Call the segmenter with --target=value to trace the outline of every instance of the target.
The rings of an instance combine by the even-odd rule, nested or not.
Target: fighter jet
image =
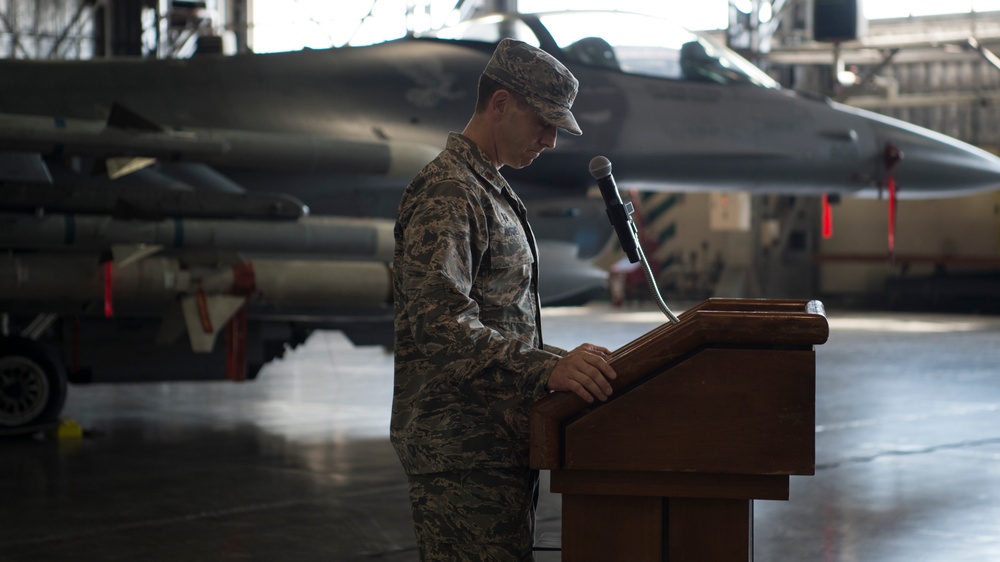
[[[543,48],[564,62],[581,83],[574,110],[584,136],[560,135],[557,146],[524,170],[503,171],[527,204],[540,249],[541,287],[545,301],[574,302],[603,289],[606,276],[590,262],[613,234],[587,165],[596,154],[611,159],[620,188],[653,191],[741,190],[756,193],[874,195],[893,184],[901,196],[955,194],[1000,187],[1000,159],[951,138],[898,121],[784,89],[750,63],[709,40],[659,19],[620,12],[564,12],[543,14],[486,16],[420,36],[369,46],[258,55],[196,57],[186,60],[0,61],[0,249],[0,310],[7,311],[7,337],[0,342],[0,426],[22,427],[55,417],[64,399],[66,370],[73,379],[252,377],[262,365],[322,326],[346,329],[359,341],[390,313],[387,269],[391,226],[402,189],[417,170],[441,150],[449,131],[461,131],[474,108],[477,79],[500,38],[515,37]]]

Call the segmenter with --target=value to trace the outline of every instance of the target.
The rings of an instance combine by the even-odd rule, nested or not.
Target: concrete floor
[[[410,527],[405,479],[386,437],[392,381],[392,357],[379,348],[353,348],[339,333],[321,332],[249,383],[142,383],[73,387],[64,413],[86,429],[83,439],[9,438],[0,441],[0,562],[123,561],[410,561],[416,559]],[[817,475],[792,478],[790,502],[755,501],[755,552],[757,561],[1000,561],[1000,317],[868,313],[828,310],[831,327],[830,342],[817,348]],[[599,306],[545,310],[546,341],[569,348],[585,340],[616,348],[661,323],[658,311],[619,311]],[[539,513],[540,532],[559,530],[559,496],[544,494]],[[559,553],[539,553],[538,562],[559,561]]]

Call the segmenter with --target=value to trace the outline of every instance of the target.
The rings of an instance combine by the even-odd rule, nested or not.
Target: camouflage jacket
[[[545,383],[562,350],[542,346],[537,288],[537,252],[523,204],[476,144],[458,133],[450,134],[446,149],[420,172],[403,193],[395,230],[393,285],[395,313],[395,376],[390,438],[407,473],[417,474],[491,466],[528,466],[528,410],[531,403],[546,394]]]

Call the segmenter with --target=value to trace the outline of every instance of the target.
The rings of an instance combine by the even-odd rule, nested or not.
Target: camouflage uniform
[[[521,202],[477,146],[458,133],[450,134],[446,150],[420,173],[404,192],[395,229],[396,244],[393,273],[395,312],[395,387],[391,428],[392,440],[408,473],[426,473],[482,467],[528,466],[528,406],[544,395],[548,376],[560,355],[542,349],[537,283],[536,250]]]
[[[529,428],[528,411],[531,403],[545,395],[548,377],[564,350],[543,346],[540,328],[537,251],[524,206],[484,152],[466,136],[450,133],[445,150],[415,177],[403,194],[396,223],[393,280],[395,315],[395,378],[390,439],[409,478],[414,520],[422,560],[530,560],[538,473],[528,468]],[[578,128],[568,109],[576,92],[576,79],[550,56],[523,43],[503,41],[484,73],[524,95],[542,117],[561,127]],[[552,75],[551,64],[562,74]]]
[[[534,535],[534,511],[538,487],[537,472],[526,467],[512,467],[429,474],[409,475],[414,524],[422,561],[447,562],[461,561],[478,562],[529,562],[533,560],[532,550]]]
[[[521,201],[476,145],[456,132],[449,136],[446,150],[415,178],[404,192],[395,229],[396,244],[393,273],[395,312],[395,381],[390,438],[408,475],[439,475],[440,483],[414,479],[413,487],[447,489],[451,478],[440,473],[487,469],[528,468],[529,404],[545,395],[547,378],[563,350],[542,347],[537,289],[537,253]],[[500,500],[508,491],[494,490],[495,499]],[[416,513],[418,492],[413,491],[416,518],[425,518]],[[442,537],[452,533],[435,524]],[[503,542],[511,536],[495,536]]]

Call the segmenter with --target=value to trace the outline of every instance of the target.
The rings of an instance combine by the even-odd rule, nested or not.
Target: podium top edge
[[[700,311],[727,312],[752,312],[793,313],[812,314],[826,316],[824,304],[818,300],[790,299],[748,299],[726,298],[710,298],[686,311],[685,314]]]
[[[684,338],[684,334],[695,335],[695,340],[688,341],[688,345],[695,343],[699,345],[714,342],[779,345],[819,345],[825,343],[829,336],[829,324],[821,301],[750,299],[709,299],[682,313],[678,323],[665,323],[615,351],[613,360],[647,347],[651,341],[665,337]]]
[[[807,303],[806,308],[806,313],[816,315],[822,316],[826,319],[826,314],[825,307],[821,301],[817,300],[812,300]]]

